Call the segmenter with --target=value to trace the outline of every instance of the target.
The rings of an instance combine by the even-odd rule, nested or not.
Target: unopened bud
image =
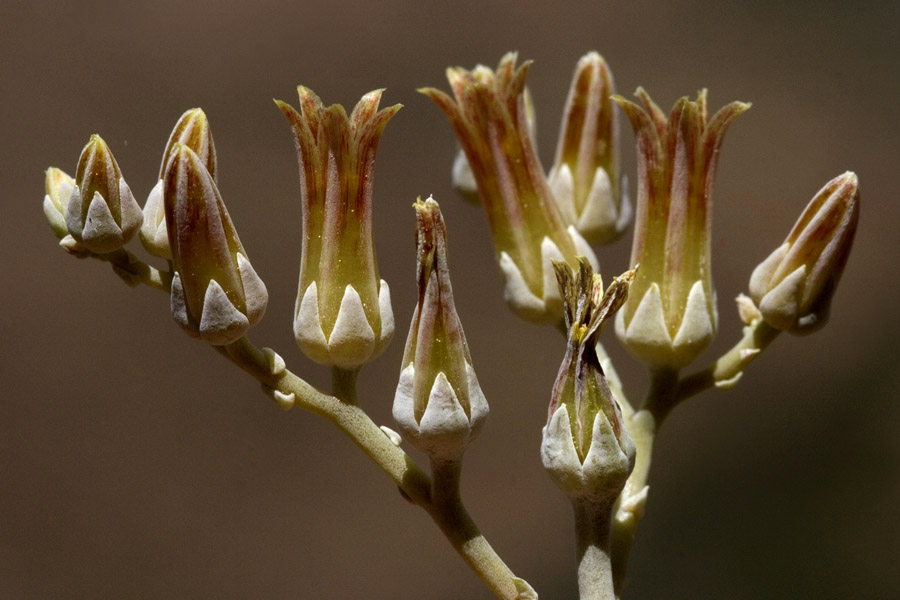
[[[161,164],[158,182],[151,191],[143,209],[143,223],[140,230],[140,239],[145,248],[150,254],[171,260],[172,257],[168,239],[163,196],[163,181],[166,167],[177,145],[182,144],[196,153],[215,182],[217,164],[216,153],[210,128],[205,114],[199,107],[187,111],[179,118],[167,142]]]
[[[68,202],[66,223],[68,231],[74,239],[89,251],[99,254],[109,253],[119,249],[133,237],[140,227],[143,219],[141,210],[124,178],[110,149],[99,135],[93,135],[83,150],[78,165],[75,178],[75,187]]]
[[[827,183],[815,196],[805,209],[783,244],[753,270],[749,284],[749,291],[764,320],[774,328],[800,334],[813,332],[827,322],[831,301],[851,250],[857,226],[859,211],[858,179],[855,173],[848,172]]]
[[[45,184],[46,192],[43,202],[44,213],[50,225],[59,240],[69,234],[66,223],[67,210],[70,197],[75,188],[75,180],[60,169],[51,167],[46,172]]]
[[[417,223],[417,276],[419,297],[410,328],[403,359],[403,366],[393,405],[393,414],[404,437],[414,446],[434,458],[449,460],[458,458],[478,432],[488,416],[488,406],[476,377],[460,320],[455,309],[447,261],[446,232],[438,203],[430,198],[424,202],[419,201],[415,204]]]
[[[572,81],[561,127],[554,165],[549,174],[548,178],[561,213],[566,222],[573,225],[591,243],[608,243],[620,236],[629,225],[632,211],[624,180],[620,178],[618,162],[619,131],[614,112],[615,105],[610,96],[614,93],[613,78],[608,66],[598,53],[592,52],[580,58]]]
[[[249,328],[261,319],[267,306],[268,296],[266,288],[249,261],[214,181],[200,157],[187,146],[175,144],[163,177],[165,216],[175,272],[171,293],[171,305],[174,318],[189,334],[214,345],[228,344],[241,338]]]

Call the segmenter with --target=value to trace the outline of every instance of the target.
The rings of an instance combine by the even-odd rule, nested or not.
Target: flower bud
[[[753,270],[749,284],[749,291],[765,322],[777,329],[799,334],[812,333],[827,322],[831,300],[851,250],[857,226],[859,211],[858,179],[855,173],[847,172],[827,183],[808,204],[783,244]]]
[[[515,68],[516,54],[505,55],[496,72],[480,65],[471,71],[460,68],[448,68],[447,75],[456,100],[439,90],[428,88],[420,90],[438,104],[450,120],[471,168],[492,234],[496,256],[504,279],[504,295],[511,308],[521,317],[537,323],[559,324],[562,304],[555,281],[551,260],[563,260],[574,266],[577,254],[586,256],[596,265],[593,251],[573,226],[566,227],[537,156],[529,129],[524,90],[528,64]]]
[[[547,176],[564,220],[573,225],[591,243],[608,243],[620,236],[629,225],[632,210],[623,178],[620,182],[618,160],[619,132],[611,96],[614,92],[612,75],[602,57],[597,52],[591,52],[579,60],[571,85],[561,127],[554,166]]]
[[[250,263],[214,181],[201,158],[187,146],[175,143],[163,177],[165,217],[175,273],[172,283],[171,306],[174,318],[189,334],[214,345],[224,345],[240,339],[250,327],[261,319],[267,306],[268,294],[265,286]]]
[[[99,135],[94,134],[82,151],[76,172],[75,187],[68,202],[66,218],[67,229],[74,239],[89,251],[99,254],[109,253],[119,249],[132,238],[142,224],[142,213],[121,173],[118,165],[109,148]]]
[[[565,300],[565,320],[568,333],[567,350],[554,386],[547,423],[543,430],[541,453],[544,466],[560,488],[572,498],[587,498],[611,503],[621,492],[634,466],[635,445],[626,428],[619,408],[613,397],[595,349],[602,326],[625,302],[636,271],[629,271],[614,280],[604,292],[600,275],[594,275],[588,262],[582,258],[576,273],[565,263],[555,263],[560,290]]]
[[[404,437],[414,446],[433,458],[456,459],[477,435],[488,415],[488,406],[476,377],[460,320],[455,309],[447,261],[446,232],[438,203],[431,198],[415,203],[416,219],[418,301],[412,320],[403,358],[403,366],[393,405],[393,414]]]
[[[50,225],[59,240],[69,234],[66,223],[68,205],[70,197],[75,188],[75,180],[70,176],[58,168],[47,168],[45,181],[46,193],[43,202],[44,213]]]
[[[638,152],[638,195],[631,263],[640,265],[629,299],[617,318],[616,333],[631,354],[654,368],[678,369],[692,362],[711,342],[717,329],[717,311],[711,276],[710,245],[713,183],[720,148],[726,129],[735,118],[749,108],[749,104],[733,102],[720,109],[711,119],[707,118],[706,90],[700,91],[696,102],[683,98],[676,102],[668,119],[640,87],[637,92],[644,106],[639,106],[619,96],[613,97],[629,117],[637,138]]]
[[[326,107],[312,91],[300,86],[300,112],[283,102],[275,101],[293,128],[300,170],[303,232],[299,289],[294,318],[295,338],[302,351],[317,363],[348,369],[355,369],[379,356],[393,336],[394,322],[388,285],[378,277],[372,230],[372,197],[375,157],[381,134],[388,121],[399,109],[400,104],[378,111],[382,90],[374,91],[362,97],[349,117],[341,105]]]
[[[163,180],[166,167],[177,145],[182,144],[196,153],[215,182],[217,164],[216,153],[210,128],[205,114],[199,107],[187,111],[179,118],[167,142],[160,169],[159,180],[150,193],[143,209],[143,223],[140,230],[140,238],[143,245],[150,254],[171,260],[172,256],[169,245],[163,197]]]

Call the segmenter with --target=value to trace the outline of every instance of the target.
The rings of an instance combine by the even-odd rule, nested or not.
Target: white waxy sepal
[[[237,255],[238,272],[240,276],[246,305],[246,316],[250,325],[254,325],[262,319],[267,308],[268,296],[267,288],[262,280],[258,275],[249,260],[248,260],[239,251]]]
[[[199,325],[193,324],[189,318],[186,298],[180,274],[176,272],[173,278],[170,299],[171,311],[175,320],[190,335],[214,345],[224,345],[240,339],[252,324],[244,314],[240,312],[228,298],[224,290],[214,279],[210,281],[205,293]]]
[[[711,343],[716,331],[715,315],[710,313],[702,282],[696,281],[691,287],[681,321],[674,337],[670,336],[666,321],[658,283],[651,284],[631,318],[630,322],[626,325],[624,311],[618,312],[616,320],[616,333],[620,340],[630,353],[639,359],[652,365],[679,368],[687,365],[699,356]]]
[[[214,345],[224,345],[240,339],[250,326],[247,316],[240,312],[229,299],[222,287],[213,278],[209,283],[205,294],[199,328],[199,338]]]
[[[488,416],[489,408],[474,371],[470,364],[466,364],[467,388],[469,403],[469,414],[467,415],[447,377],[443,372],[439,372],[434,380],[424,412],[420,420],[416,420],[414,410],[415,368],[411,363],[401,373],[393,404],[392,413],[404,438],[413,446],[434,458],[454,459],[458,457],[478,434]]]
[[[546,236],[541,243],[541,261],[543,284],[542,298],[531,291],[518,266],[506,251],[500,253],[499,267],[504,277],[504,299],[521,318],[540,324],[556,324],[562,317],[562,302],[552,261],[565,261],[565,257],[554,242]],[[576,255],[585,256],[595,270],[600,271],[597,259],[589,245],[572,225],[566,230],[574,243]]]
[[[567,406],[562,403],[543,430],[541,453],[543,465],[560,488],[571,498],[581,497],[602,500],[610,500],[618,496],[634,466],[635,446],[629,434],[623,429],[619,440],[602,410],[597,412],[593,422],[591,444],[583,463],[579,459],[575,446]]]
[[[163,182],[161,178],[151,191],[143,209],[143,221],[139,233],[141,242],[146,250],[151,254],[168,260],[172,259],[171,250],[169,246],[168,234],[165,217],[163,194]]]
[[[467,201],[473,203],[478,203],[479,199],[477,184],[470,165],[464,151],[460,149],[457,154],[452,167],[452,183],[454,187],[463,197]]]
[[[549,173],[548,180],[565,222],[574,223],[576,228],[585,238],[593,240],[597,243],[607,243],[618,237],[626,230],[632,218],[632,207],[626,189],[627,181],[622,177],[623,189],[621,193],[621,201],[617,204],[608,173],[602,167],[598,167],[595,171],[592,183],[581,211],[577,210],[574,194],[574,182],[571,170],[564,162],[559,168],[555,167]]]
[[[306,355],[317,363],[349,369],[356,368],[378,356],[386,347],[394,332],[394,322],[391,308],[389,286],[381,279],[379,291],[379,310],[381,322],[381,334],[377,338],[364,310],[359,293],[350,285],[346,286],[337,317],[330,335],[326,337],[320,320],[317,285],[315,281],[308,286],[300,301],[294,321],[294,333],[299,346]]]

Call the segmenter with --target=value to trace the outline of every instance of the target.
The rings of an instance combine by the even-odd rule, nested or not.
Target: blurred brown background
[[[327,101],[351,105],[366,91],[386,86],[385,102],[406,105],[385,130],[375,182],[376,237],[382,275],[391,285],[399,331],[389,351],[362,374],[362,402],[378,423],[391,424],[390,405],[414,294],[413,199],[434,193],[446,215],[457,304],[492,412],[490,423],[468,454],[463,487],[472,513],[506,561],[547,599],[575,597],[572,521],[568,504],[542,471],[537,453],[549,392],[564,349],[558,333],[519,323],[504,307],[483,213],[455,197],[448,178],[456,142],[442,113],[414,89],[428,84],[448,89],[442,72],[447,65],[493,64],[509,49],[535,61],[529,81],[538,113],[540,151],[549,165],[571,71],[582,53],[597,48],[609,62],[623,95],[643,84],[663,107],[707,85],[712,110],[735,98],[755,104],[728,132],[717,178],[714,265],[722,323],[716,350],[727,349],[740,333],[731,298],[745,288],[749,273],[784,237],[805,204],[826,180],[851,168],[859,173],[863,202],[859,233],[828,327],[810,338],[782,337],[752,366],[736,390],[701,395],[675,412],[659,438],[648,509],[632,559],[627,598],[897,598],[900,489],[898,330],[898,61],[899,2],[457,2],[432,5],[406,0],[383,2],[62,2],[3,0],[0,4],[0,158],[3,198],[0,444],[0,598],[489,598],[422,512],[406,504],[383,474],[326,422],[299,410],[282,414],[247,377],[173,324],[166,297],[150,288],[128,289],[99,261],[76,261],[58,248],[42,214],[43,170],[53,164],[71,173],[90,133],[104,135],[141,203],[155,181],[164,143],[178,115],[194,105],[207,110],[219,154],[219,185],[244,243],[272,296],[266,319],[250,333],[255,343],[277,348],[295,371],[324,386],[328,375],[297,351],[290,330],[299,248],[298,178],[291,136],[271,97],[295,102],[295,85],[306,84]],[[643,393],[643,370],[622,353],[609,330],[609,343],[634,400]],[[607,276],[624,270],[631,244],[625,240],[598,253]],[[633,135],[623,122],[623,160],[634,190]]]

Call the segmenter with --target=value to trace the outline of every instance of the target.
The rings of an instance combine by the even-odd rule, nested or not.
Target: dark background
[[[445,117],[414,89],[428,85],[446,88],[445,66],[494,64],[509,49],[535,62],[528,81],[537,107],[541,158],[549,166],[571,71],[580,55],[595,48],[606,57],[625,96],[643,84],[663,108],[707,85],[712,110],[734,99],[754,102],[727,134],[717,180],[714,267],[722,324],[714,351],[729,348],[740,333],[732,298],[744,289],[750,272],[784,237],[805,204],[826,181],[850,168],[859,174],[863,202],[858,237],[827,328],[809,338],[782,337],[748,371],[736,390],[706,393],[677,410],[658,438],[648,509],[634,550],[626,598],[897,598],[900,480],[898,333],[898,57],[898,2],[456,2],[430,6],[420,2],[48,2],[0,1],[0,176],[3,190],[0,445],[0,598],[489,598],[422,511],[405,504],[389,480],[327,422],[298,409],[284,414],[260,393],[257,384],[173,324],[165,295],[148,288],[128,289],[99,261],[76,261],[58,248],[42,215],[43,169],[54,164],[74,175],[78,154],[92,132],[105,136],[141,204],[157,177],[163,145],[179,114],[202,105],[211,121],[219,156],[219,186],[249,254],[271,293],[268,315],[250,334],[255,343],[279,349],[291,368],[321,387],[329,376],[298,352],[290,328],[299,256],[299,188],[290,131],[270,98],[296,102],[295,85],[308,85],[326,101],[352,105],[365,91],[386,86],[385,103],[406,105],[385,130],[374,189],[380,273],[391,285],[399,331],[386,354],[362,373],[361,401],[378,423],[391,424],[390,406],[414,295],[413,199],[431,193],[442,203],[448,225],[456,302],[493,416],[467,456],[463,487],[471,512],[505,560],[547,599],[575,597],[572,519],[567,503],[539,466],[538,449],[549,393],[564,348],[557,332],[519,323],[504,306],[482,210],[464,205],[449,187],[455,141]],[[635,400],[644,392],[644,370],[623,353],[609,330],[608,344]],[[631,244],[626,240],[598,252],[606,276],[625,269]],[[633,135],[623,122],[623,163],[634,185]]]

